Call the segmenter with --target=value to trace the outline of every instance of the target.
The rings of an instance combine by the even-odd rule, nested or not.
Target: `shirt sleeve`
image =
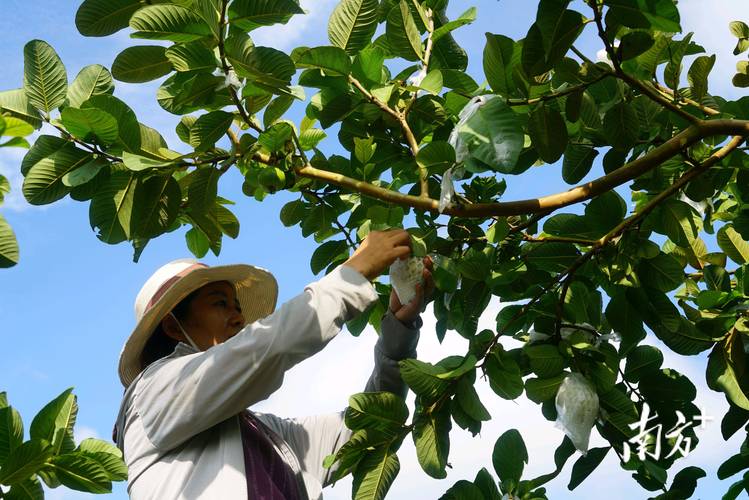
[[[330,484],[332,475],[338,464],[328,469],[322,466],[326,456],[336,453],[349,439],[352,433],[346,426],[344,420],[344,411],[331,414],[292,419],[282,419],[270,414],[258,415],[266,424],[283,437],[298,457],[303,469],[317,478],[324,487]],[[419,317],[412,326],[404,325],[388,311],[382,321],[381,334],[374,348],[374,369],[365,387],[365,392],[388,391],[405,399],[407,388],[400,375],[398,361],[408,358],[415,358],[421,322]]]
[[[137,383],[134,398],[135,409],[140,415],[148,438],[158,449],[172,449],[197,434],[237,414],[253,404],[266,398],[281,386],[285,372],[297,363],[321,350],[341,329],[344,323],[364,310],[378,298],[371,283],[357,271],[347,266],[340,266],[323,278],[307,286],[303,292],[278,308],[272,315],[248,325],[234,337],[205,351],[177,357],[152,365]]]

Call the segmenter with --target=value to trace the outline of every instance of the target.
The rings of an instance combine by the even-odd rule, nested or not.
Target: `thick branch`
[[[739,120],[713,120],[692,125],[643,156],[604,176],[566,191],[538,198],[496,203],[477,203],[469,205],[459,205],[446,208],[443,213],[454,216],[469,217],[510,216],[552,211],[593,198],[638,177],[655,168],[681,151],[704,138],[716,135],[726,135],[749,136],[749,121]],[[298,175],[321,180],[353,190],[373,198],[403,206],[438,213],[438,201],[433,199],[407,195],[335,173],[322,170],[307,165],[296,170]]]

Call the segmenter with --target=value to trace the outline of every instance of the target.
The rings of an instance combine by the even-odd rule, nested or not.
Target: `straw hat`
[[[145,283],[136,297],[135,304],[136,327],[125,343],[119,359],[119,374],[122,384],[126,387],[136,378],[143,368],[140,360],[142,351],[150,337],[162,319],[182,300],[194,291],[207,284],[219,281],[228,281],[234,285],[246,322],[250,323],[266,316],[273,312],[277,298],[277,282],[271,273],[264,269],[248,265],[231,265],[210,267],[193,259],[180,259],[168,263],[157,270]]]

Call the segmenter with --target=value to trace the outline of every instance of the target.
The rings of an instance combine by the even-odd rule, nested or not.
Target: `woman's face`
[[[236,335],[246,324],[233,285],[225,281],[209,283],[200,288],[197,294],[190,303],[186,317],[180,322],[190,337],[202,351],[221,343]],[[178,339],[186,341],[182,338]]]

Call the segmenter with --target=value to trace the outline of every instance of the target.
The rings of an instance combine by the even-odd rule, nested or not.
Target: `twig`
[[[224,41],[226,21],[226,13],[229,0],[221,0],[221,10],[219,24],[218,47],[220,60],[224,74],[228,77],[231,68],[228,63],[226,57]],[[243,121],[251,128],[259,132],[263,131],[250,117],[241,102],[233,86],[229,83],[228,88],[233,103],[238,110]]]
[[[658,93],[639,80],[624,72],[621,67],[619,60],[613,47],[606,36],[603,24],[601,10],[594,0],[589,0],[588,4],[593,11],[599,37],[604,44],[607,53],[613,65],[616,76],[627,83],[632,87],[637,88],[640,92],[659,104],[673,112],[692,124],[697,125],[702,121],[699,118],[692,115],[669,100],[664,98]]]
[[[44,120],[49,124],[59,131],[66,139],[71,141],[77,144],[86,149],[92,153],[105,157],[111,161],[118,162],[122,162],[121,158],[114,156],[101,150],[97,147],[95,145],[91,145],[77,138],[71,134],[66,130],[58,125],[52,123],[48,120]]]
[[[591,246],[595,245],[597,240],[593,240],[577,238],[565,237],[548,236],[536,237],[523,233],[523,241],[542,243],[550,242],[569,243],[577,244],[585,246]]]
[[[420,149],[419,145],[411,128],[406,119],[405,115],[397,110],[392,108],[372,94],[353,76],[349,74],[349,82],[366,98],[385,112],[397,120],[403,132],[410,149],[413,157],[416,157]],[[419,166],[420,178],[420,198],[424,199],[428,197],[428,186],[426,169]]]
[[[517,106],[530,105],[555,99],[583,90],[597,82],[609,76],[614,77],[613,73],[603,71],[591,81],[568,87],[560,91],[542,95],[538,97],[527,99],[508,99],[507,104],[511,106]]]
[[[347,241],[348,246],[350,247],[352,251],[355,251],[357,247],[350,234],[346,229],[340,222],[337,217],[334,217],[333,220],[335,224],[344,235]],[[303,190],[301,191],[307,193],[317,198],[318,202],[324,205],[331,206],[326,203],[324,199],[315,192],[310,190]]]
[[[700,110],[707,115],[714,116],[720,115],[720,111],[704,105],[692,99],[686,98],[682,96],[679,96],[680,102],[689,105],[696,107]],[[662,86],[656,82],[652,82],[653,86],[661,93],[669,96],[673,98],[674,94],[673,90]]]

